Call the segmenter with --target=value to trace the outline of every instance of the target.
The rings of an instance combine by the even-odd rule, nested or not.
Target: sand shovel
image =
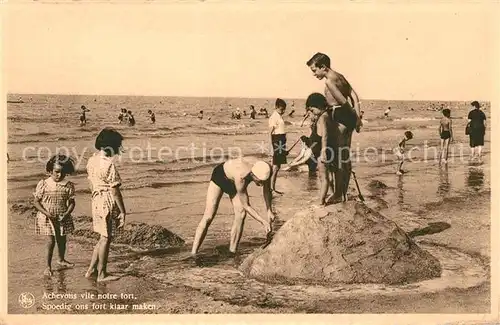
[[[355,181],[356,186],[359,194],[358,196],[361,201],[363,202],[365,201],[363,195],[361,193],[358,182],[356,176],[355,172],[353,171],[351,171],[352,174]]]
[[[286,155],[288,156],[289,152],[293,149],[300,140],[300,138],[298,138],[295,142],[291,147],[291,148],[286,151]]]
[[[260,248],[263,249],[267,247],[271,242],[273,238],[274,234],[275,233],[271,231],[271,232],[268,233],[266,237],[266,241],[262,244]]]

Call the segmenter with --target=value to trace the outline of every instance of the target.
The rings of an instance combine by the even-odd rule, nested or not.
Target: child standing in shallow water
[[[413,133],[410,131],[406,131],[403,138],[399,143],[398,145],[399,146],[394,149],[394,153],[396,156],[398,163],[398,165],[396,173],[398,175],[402,175],[403,173],[402,167],[404,162],[405,156],[405,150],[406,142],[412,139],[413,139]]]
[[[63,155],[55,155],[46,163],[46,170],[50,175],[47,179],[41,180],[37,185],[34,195],[34,205],[38,212],[36,216],[35,231],[38,234],[48,236],[46,261],[47,265],[43,275],[52,276],[52,261],[53,251],[56,244],[58,249],[59,258],[58,265],[65,267],[71,267],[75,264],[68,262],[65,258],[67,238],[65,237],[74,230],[74,225],[71,214],[75,206],[75,199],[74,201],[75,189],[73,183],[65,179],[66,175],[74,173],[75,170],[73,162],[70,158]]]
[[[450,141],[454,140],[453,139],[451,113],[450,109],[443,109],[442,111],[443,117],[440,122],[439,131],[441,140],[440,163],[447,164],[449,147]]]
[[[93,227],[94,231],[100,234],[100,238],[94,249],[90,265],[85,277],[89,278],[96,274],[98,282],[118,280],[120,278],[112,275],[107,272],[107,264],[109,253],[110,244],[114,235],[124,226],[126,213],[120,188],[121,184],[121,179],[112,159],[114,155],[119,154],[123,139],[122,135],[115,130],[110,128],[105,128],[99,134],[96,139],[95,146],[99,151],[90,158],[87,164],[87,169],[92,195],[92,209]]]

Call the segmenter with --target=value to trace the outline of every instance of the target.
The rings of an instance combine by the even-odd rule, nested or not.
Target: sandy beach
[[[365,101],[365,124],[362,132],[353,134],[354,168],[366,203],[398,224],[419,246],[440,257],[444,271],[442,277],[434,282],[393,286],[348,285],[331,288],[312,286],[285,287],[267,284],[244,278],[236,269],[243,258],[264,243],[264,228],[253,219],[246,218],[239,259],[227,259],[223,253],[227,248],[233,213],[228,197],[224,197],[217,215],[201,248],[202,266],[183,261],[189,254],[195,230],[204,210],[206,190],[213,166],[238,148],[242,154],[270,159],[262,149],[267,140],[267,120],[261,116],[256,119],[231,120],[226,108],[228,104],[248,110],[248,105],[265,106],[271,112],[273,99],[22,95],[24,103],[8,103],[8,151],[11,160],[8,164],[8,246],[9,314],[48,313],[412,313],[490,313],[490,132],[487,128],[483,162],[472,164],[468,162],[468,138],[464,132],[469,105],[464,102],[442,102],[451,108],[455,133],[451,160],[447,166],[440,166],[433,156],[439,143],[438,129],[440,112],[427,110],[431,102]],[[129,221],[163,226],[186,241],[181,247],[143,251],[123,245],[112,245],[109,269],[123,277],[118,281],[103,285],[83,277],[96,240],[80,236],[69,236],[67,259],[75,263],[75,268],[55,271],[52,278],[43,278],[45,238],[34,234],[34,223],[29,210],[32,194],[38,181],[45,177],[44,162],[58,148],[66,148],[78,159],[77,174],[69,177],[77,189],[75,218],[91,215],[90,197],[85,169],[86,161],[94,151],[93,144],[97,134],[104,126],[115,126],[124,136],[125,152],[117,163],[123,182],[123,193]],[[274,198],[273,203],[278,218],[277,229],[305,206],[316,204],[319,180],[303,172],[280,172],[277,185],[286,194]],[[406,130],[411,130],[415,136],[411,143],[413,161],[405,163],[403,176],[396,176],[392,149]],[[300,127],[303,111],[303,100],[295,99],[296,115],[286,118],[289,143],[310,132],[307,126]],[[137,122],[135,128],[117,124],[117,116],[122,105],[134,111]],[[265,211],[259,187],[249,186],[251,204],[259,211]],[[77,125],[78,107],[83,103],[89,108],[88,124],[82,128]],[[27,291],[35,297],[35,304],[28,309],[19,305],[19,296]],[[147,108],[156,112],[157,124],[151,125],[147,120]],[[388,104],[394,109],[390,120],[381,117]],[[207,118],[199,120],[194,117],[202,108]],[[168,147],[174,152],[180,147],[177,156],[159,149]],[[350,196],[356,197],[356,186],[351,181]],[[301,150],[297,145],[289,157],[294,157]],[[81,222],[82,227],[91,228],[90,223]],[[489,103],[484,110],[489,119]],[[51,298],[50,293],[60,294]]]

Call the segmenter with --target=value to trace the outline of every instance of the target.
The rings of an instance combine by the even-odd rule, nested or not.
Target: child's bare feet
[[[119,276],[115,276],[111,274],[107,273],[103,274],[102,274],[97,277],[97,282],[103,282],[116,281],[120,279],[120,277]]]
[[[97,270],[95,269],[91,269],[87,270],[87,271],[85,275],[86,278],[90,278],[94,276],[95,275],[97,275]]]
[[[74,267],[74,263],[72,263],[66,260],[64,260],[56,262],[61,266],[71,268],[69,267]]]
[[[51,268],[49,268],[47,267],[44,271],[44,276],[48,276],[49,277],[53,275]]]

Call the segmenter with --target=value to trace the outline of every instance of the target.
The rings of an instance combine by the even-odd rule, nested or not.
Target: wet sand
[[[109,269],[123,277],[118,281],[101,285],[84,278],[95,240],[73,236],[69,238],[67,259],[75,263],[75,268],[56,271],[51,279],[43,278],[45,238],[34,235],[33,220],[18,211],[10,210],[9,219],[9,313],[316,313],[488,313],[490,304],[489,264],[490,256],[490,137],[487,131],[484,163],[473,165],[458,159],[459,151],[446,169],[433,160],[425,159],[424,146],[432,148],[438,145],[435,120],[410,120],[372,122],[360,133],[354,135],[353,146],[361,152],[372,144],[378,149],[378,154],[390,152],[406,128],[413,129],[416,136],[411,145],[421,149],[413,153],[419,159],[405,164],[406,175],[396,176],[393,156],[389,153],[386,160],[355,160],[354,167],[363,194],[369,203],[395,222],[425,248],[482,270],[478,281],[448,283],[446,287],[442,285],[401,286],[382,288],[363,287],[316,288],[305,286],[294,288],[275,287],[241,278],[235,268],[245,256],[264,243],[264,229],[254,220],[247,217],[241,245],[241,254],[237,259],[225,258],[232,221],[232,208],[227,197],[223,198],[217,215],[201,248],[201,266],[184,260],[189,254],[195,230],[204,209],[206,189],[214,163],[193,160],[175,161],[171,159],[133,162],[130,157],[117,163],[123,179],[123,190],[129,221],[161,225],[186,240],[184,247],[140,253],[124,246],[112,246]],[[19,155],[26,146],[55,148],[62,145],[79,149],[87,148],[77,174],[69,178],[75,183],[77,192],[75,216],[90,216],[90,196],[84,171],[99,125],[90,125],[84,129],[68,128],[67,134],[39,134],[41,129],[31,124],[31,135],[15,135],[23,129],[23,125],[12,122],[9,126],[9,152],[12,160],[8,167],[8,204],[28,204],[37,181],[44,177],[42,162],[26,163]],[[247,123],[252,127],[233,128],[233,124],[208,130],[197,124],[185,130],[177,130],[175,126],[142,127],[138,129],[119,127],[126,137],[125,146],[179,146],[194,141],[201,147],[203,143],[227,147],[235,144],[241,146],[244,154],[259,155],[257,144],[267,139],[264,121]],[[301,207],[317,203],[318,179],[299,172],[281,172],[276,186],[286,193],[273,199],[273,203],[279,219],[278,226],[293,216]],[[251,204],[259,211],[265,211],[260,188],[253,186],[249,189]],[[474,278],[469,268],[448,262],[448,275]],[[466,121],[456,120],[456,147],[469,142],[462,131]],[[32,293],[36,301],[34,307],[22,308],[18,300],[21,293]],[[295,125],[289,127],[290,142],[308,131]],[[75,298],[44,299],[43,294],[52,292],[71,295]],[[46,310],[43,305],[71,304],[71,310]],[[375,190],[369,186],[372,181],[379,181],[388,186],[383,190]],[[118,299],[97,299],[97,294],[118,294]],[[112,309],[110,303],[128,306],[126,310]],[[86,293],[96,295],[93,299],[79,296]],[[350,193],[356,193],[355,184],[351,182]],[[77,305],[86,306],[90,309],[76,309]],[[52,120],[39,122],[50,126]],[[291,158],[301,149],[295,148]],[[100,114],[109,115],[104,109]],[[325,298],[331,291],[332,298]],[[104,303],[107,309],[98,307]]]

